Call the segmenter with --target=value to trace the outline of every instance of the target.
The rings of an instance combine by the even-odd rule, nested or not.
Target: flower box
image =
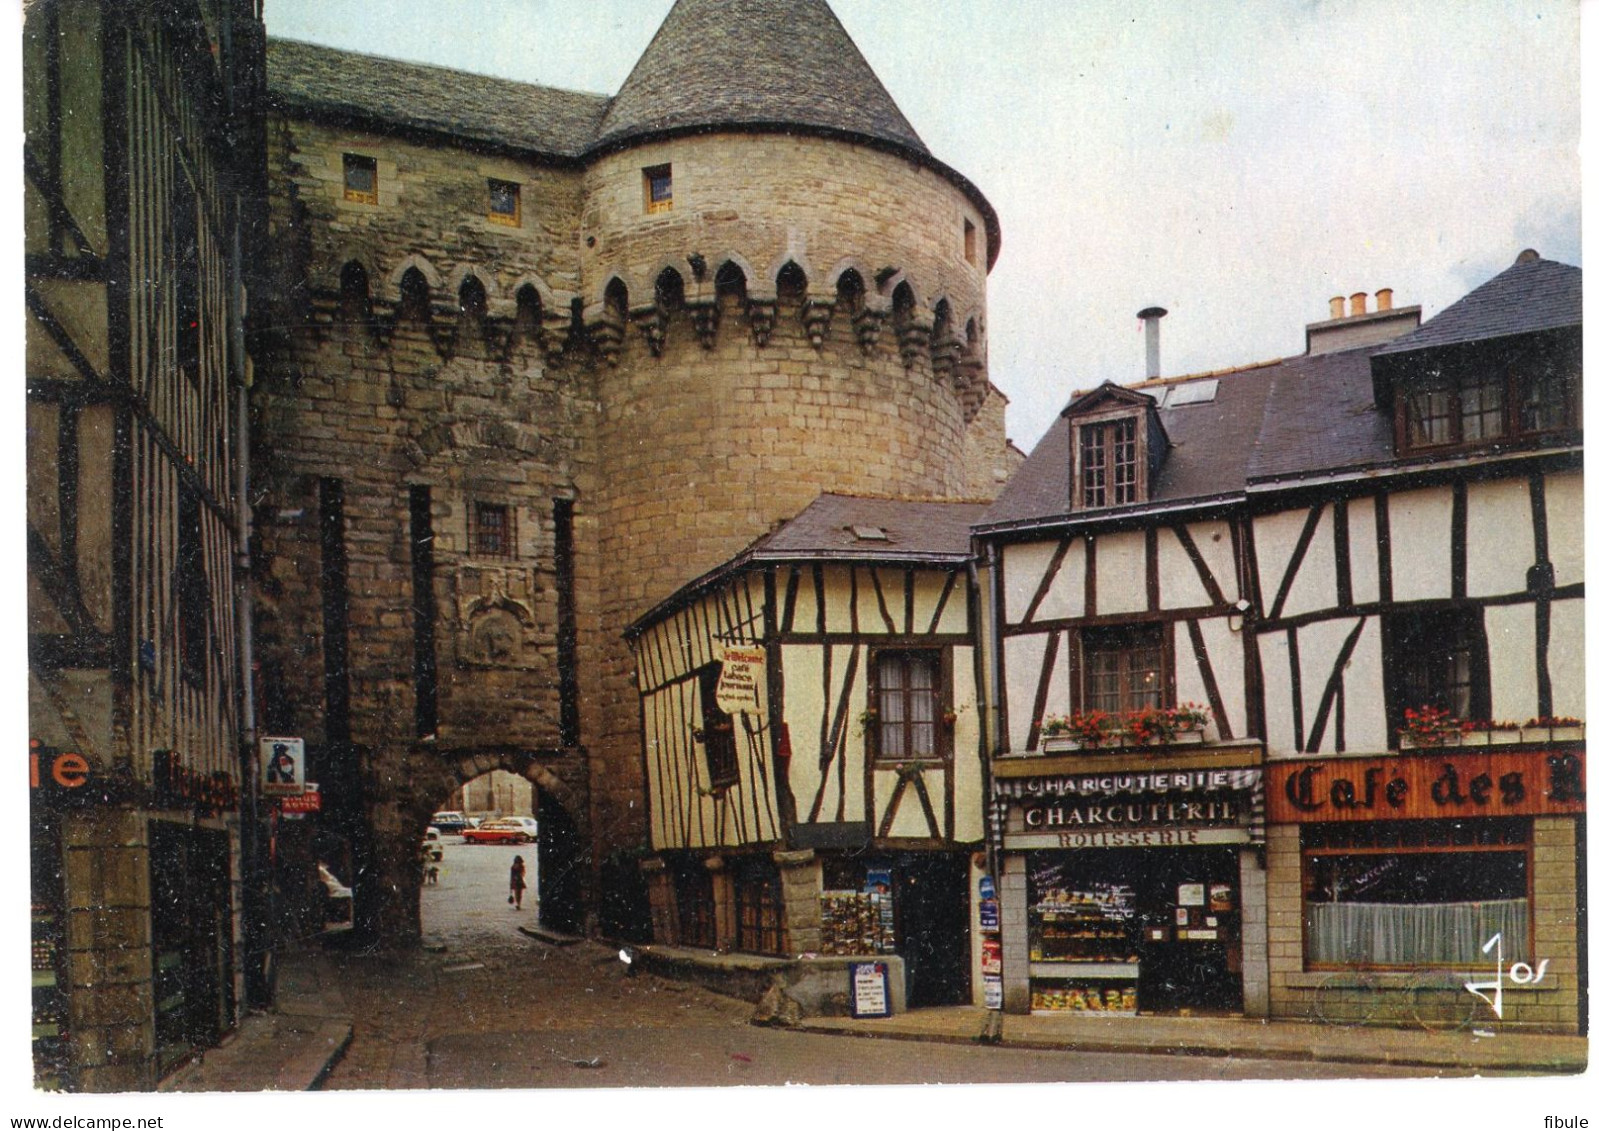
[[[1205,737],[1203,732],[1199,730],[1179,730],[1173,737],[1174,744],[1194,745],[1203,743]]]
[[[1522,742],[1522,732],[1520,727],[1496,727],[1487,731],[1490,744],[1496,746],[1518,744]]]
[[[1490,732],[1486,730],[1463,730],[1460,737],[1460,744],[1467,747],[1476,746],[1485,746],[1490,744]]]
[[[1430,738],[1423,739],[1406,733],[1401,733],[1399,744],[1401,750],[1416,749],[1431,749],[1462,744],[1462,732],[1458,730],[1445,730],[1437,733]]]
[[[1041,738],[1040,743],[1040,749],[1047,753],[1054,752],[1074,751],[1082,748],[1082,742],[1077,738],[1065,735],[1054,735]]]
[[[1550,739],[1555,742],[1568,741],[1582,741],[1585,735],[1585,727],[1581,725],[1566,725],[1562,726],[1555,726],[1550,728]]]

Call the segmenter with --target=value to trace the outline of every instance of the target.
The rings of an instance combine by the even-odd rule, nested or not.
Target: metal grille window
[[[515,538],[514,533],[514,511],[509,506],[502,504],[476,503],[471,512],[474,527],[470,533],[471,553],[479,557],[514,557]]]
[[[780,881],[775,874],[758,867],[746,867],[735,876],[736,949],[744,952],[781,956],[785,951],[782,903]]]
[[[1083,426],[1080,435],[1080,463],[1082,487],[1082,506],[1099,507],[1134,502],[1137,498],[1137,422],[1131,418]]]
[[[941,756],[940,731],[942,689],[940,654],[933,651],[880,652],[875,658],[874,708],[876,712],[876,756],[879,760],[894,761],[937,758]]]
[[[489,204],[488,217],[490,221],[510,226],[520,226],[520,184],[490,178],[488,182]]]
[[[679,941],[681,945],[712,948],[716,945],[714,891],[711,875],[698,865],[688,865],[675,872],[674,879],[679,922]]]
[[[344,196],[346,200],[374,205],[378,203],[376,158],[355,154],[343,154]]]
[[[1144,709],[1165,707],[1167,685],[1164,640],[1161,626],[1151,625],[1103,630],[1083,630],[1082,644],[1085,708],[1115,714],[1124,714]]]
[[[670,164],[647,167],[643,170],[646,212],[651,213],[671,211],[673,198],[672,168]]]

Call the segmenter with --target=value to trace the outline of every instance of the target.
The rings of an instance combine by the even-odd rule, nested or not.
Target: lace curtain
[[[1481,948],[1496,933],[1502,934],[1505,962],[1525,961],[1529,914],[1527,898],[1488,901],[1424,904],[1368,903],[1310,903],[1306,947],[1306,960],[1313,964],[1402,966],[1479,965],[1496,961],[1492,954],[1485,955]]]

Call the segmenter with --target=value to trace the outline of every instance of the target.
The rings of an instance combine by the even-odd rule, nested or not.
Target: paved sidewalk
[[[1190,1018],[1059,1013],[1003,1016],[1001,1044],[1005,1047],[1141,1054],[1219,1056],[1432,1068],[1466,1068],[1482,1071],[1562,1074],[1583,1072],[1587,1063],[1587,1040],[1583,1037],[1488,1031],[1435,1033],[1417,1030],[1226,1018]],[[886,1019],[804,1018],[799,1027],[805,1031],[908,1040],[973,1042],[983,1033],[987,1011],[975,1006],[920,1009]]]
[[[309,948],[283,954],[279,962],[277,1004],[273,1011],[248,1014],[233,1035],[161,1081],[159,1092],[229,1092],[306,1091],[315,1089],[347,1048],[353,1036],[352,1023],[327,960],[314,943]]]
[[[1120,1017],[1103,1014],[1003,1016],[1001,1044],[1006,1048],[1250,1058],[1535,1074],[1577,1074],[1587,1068],[1586,1038],[1509,1032],[1447,1033],[1215,1018]],[[164,1080],[159,1090],[184,1093],[314,1090],[337,1062],[352,1039],[352,1023],[329,961],[317,947],[283,955],[279,970],[279,1004],[273,1012],[249,1015],[230,1039]],[[800,1031],[866,1038],[974,1043],[982,1036],[988,1014],[976,1006],[919,1009],[890,1018],[865,1019],[810,1017],[796,1026]]]

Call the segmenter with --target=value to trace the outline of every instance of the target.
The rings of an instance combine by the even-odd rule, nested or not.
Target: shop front
[[[1583,750],[1575,744],[1558,749],[1452,750],[1361,758],[1302,760],[1272,764],[1268,776],[1268,869],[1273,891],[1300,893],[1293,914],[1279,915],[1272,928],[1271,1014],[1338,1023],[1381,1019],[1425,1028],[1505,1025],[1577,1032],[1585,1023],[1577,987],[1584,981],[1585,925],[1581,901],[1584,795]]]
[[[1255,766],[1172,770],[1141,769],[1017,777],[1014,768],[994,781],[995,822],[1001,833],[1002,976],[1005,1008],[1013,1012],[1065,1010],[1133,1014],[1256,1014],[1264,1008],[1264,874],[1259,859],[1264,827],[1261,770]]]

